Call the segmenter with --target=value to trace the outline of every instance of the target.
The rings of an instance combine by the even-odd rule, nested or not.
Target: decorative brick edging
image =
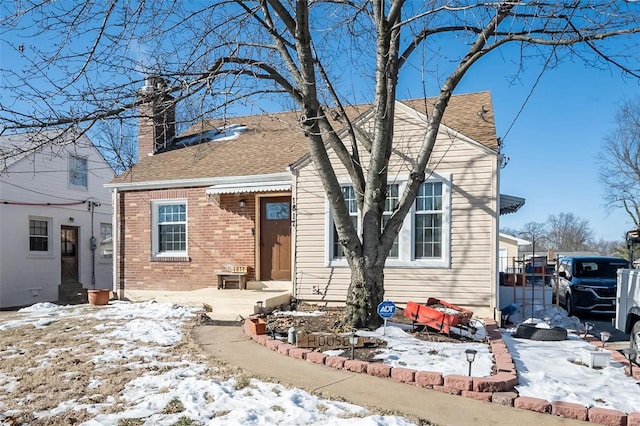
[[[472,377],[456,375],[443,376],[440,372],[421,371],[358,360],[354,360],[340,356],[332,356],[295,346],[280,340],[272,339],[266,334],[256,335],[246,319],[243,328],[245,334],[258,343],[283,355],[330,367],[392,380],[478,400],[507,406],[610,426],[640,426],[640,413],[626,413],[617,410],[584,406],[580,404],[556,401],[551,403],[543,399],[520,396],[514,390],[518,382],[515,365],[495,321],[485,319],[485,327],[491,350],[494,355],[496,374],[489,377]],[[624,356],[616,351],[612,351],[612,361],[628,364]],[[634,377],[640,380],[640,367],[634,370]],[[592,343],[600,341],[593,338],[586,340]]]

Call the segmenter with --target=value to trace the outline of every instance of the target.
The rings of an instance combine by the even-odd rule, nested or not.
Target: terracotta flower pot
[[[88,300],[89,304],[94,305],[107,305],[110,298],[110,290],[106,289],[94,289],[92,290],[88,290]]]

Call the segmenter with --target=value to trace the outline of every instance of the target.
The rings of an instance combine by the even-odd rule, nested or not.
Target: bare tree
[[[570,213],[561,213],[558,215],[551,215],[548,217],[547,224],[548,231],[547,236],[554,246],[557,251],[585,251],[593,247],[593,233],[587,220],[579,218]]]
[[[605,199],[610,207],[622,207],[633,221],[636,228],[640,227],[640,97],[625,102],[619,109],[616,115],[616,128],[605,140],[605,145],[600,156],[600,180],[605,188]]]
[[[352,276],[347,298],[347,321],[355,327],[376,325],[381,321],[374,312],[383,295],[383,270],[387,255],[423,181],[440,123],[455,88],[479,59],[512,43],[520,48],[504,52],[521,55],[512,59],[519,63],[538,58],[546,69],[570,57],[585,60],[589,65],[612,67],[634,78],[639,75],[634,37],[640,30],[640,9],[636,3],[619,1],[587,2],[485,2],[378,0],[372,1],[332,0],[224,0],[200,3],[184,2],[120,2],[116,1],[50,2],[28,0],[2,4],[1,32],[16,61],[5,60],[2,71],[2,103],[0,110],[0,132],[37,127],[78,125],[89,128],[102,119],[126,119],[135,116],[136,92],[147,73],[161,76],[170,83],[165,90],[179,101],[199,96],[202,115],[223,115],[226,107],[241,101],[254,106],[271,102],[285,102],[296,107],[301,114],[300,131],[308,135],[309,151],[319,173]],[[380,231],[387,187],[387,167],[393,143],[396,92],[403,69],[422,69],[425,87],[435,87],[435,101],[421,149],[411,163],[410,177],[395,212]],[[327,149],[334,151],[348,172],[356,192],[362,227],[360,234],[351,221]],[[344,107],[364,100],[371,103],[374,113],[372,132],[365,132],[351,124]],[[348,130],[345,140],[339,138],[327,115],[337,116]],[[615,36],[621,43],[607,45],[606,40]],[[364,150],[369,160],[362,162]]]

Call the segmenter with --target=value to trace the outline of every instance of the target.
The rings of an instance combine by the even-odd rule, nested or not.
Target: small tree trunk
[[[355,329],[367,328],[374,329],[381,325],[382,320],[377,314],[377,307],[383,300],[384,291],[383,284],[384,277],[383,266],[367,265],[364,257],[355,258],[350,262],[351,268],[351,281],[346,302],[346,311],[345,322]]]

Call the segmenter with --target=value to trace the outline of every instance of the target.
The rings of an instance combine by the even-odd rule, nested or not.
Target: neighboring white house
[[[69,301],[71,295],[82,295],[83,289],[111,288],[112,275],[111,238],[112,221],[110,192],[103,185],[113,179],[115,173],[97,149],[85,135],[49,131],[40,133],[24,133],[0,137],[0,308],[23,306],[46,301]]]

